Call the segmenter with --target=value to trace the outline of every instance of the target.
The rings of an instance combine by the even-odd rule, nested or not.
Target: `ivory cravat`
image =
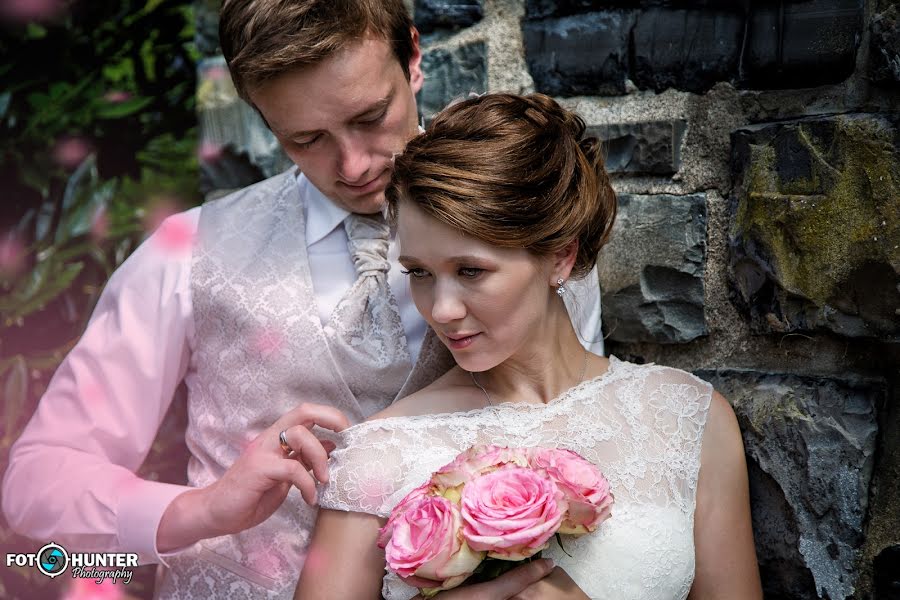
[[[391,403],[401,388],[411,370],[411,360],[396,301],[388,286],[387,275],[390,265],[387,257],[390,229],[381,214],[371,215],[350,214],[343,223],[348,237],[348,247],[358,278],[337,305],[325,330],[334,359],[352,393],[358,398],[364,396],[379,398],[383,408]]]

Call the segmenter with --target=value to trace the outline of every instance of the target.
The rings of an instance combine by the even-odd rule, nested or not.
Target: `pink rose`
[[[475,445],[458,455],[454,460],[437,471],[432,477],[432,481],[439,490],[453,488],[467,483],[476,477],[510,464],[526,467],[528,463],[527,451],[523,449],[513,449],[491,445]]]
[[[461,511],[463,522],[463,535],[472,549],[486,551],[489,557],[507,560],[522,560],[547,547],[549,538],[556,532],[563,519],[567,506],[564,496],[554,482],[542,474],[527,468],[507,467],[484,475],[466,484],[462,492]]]
[[[379,530],[379,535],[377,543],[380,548],[384,549],[391,536],[395,523],[415,501],[429,494],[431,487],[430,481],[414,489],[403,498],[393,509],[387,522],[384,527]]]
[[[412,501],[394,522],[389,540],[385,546],[385,558],[390,569],[402,577],[414,577],[442,582],[440,586],[426,591],[431,595],[442,589],[449,589],[458,585],[468,578],[484,558],[484,553],[472,551],[460,534],[461,520],[459,508],[455,504],[440,496],[424,495]]]
[[[609,488],[609,483],[597,467],[573,451],[561,449],[537,449],[531,455],[531,466],[535,469],[542,471],[557,484],[570,506],[558,533],[579,535],[592,532],[605,520],[610,516],[613,498]]]

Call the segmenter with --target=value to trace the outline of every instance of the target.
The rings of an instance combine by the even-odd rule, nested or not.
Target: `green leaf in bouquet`
[[[568,553],[563,544],[563,541],[560,533],[558,531],[555,535],[555,538],[560,548],[565,554],[571,558],[573,556],[572,555]]]

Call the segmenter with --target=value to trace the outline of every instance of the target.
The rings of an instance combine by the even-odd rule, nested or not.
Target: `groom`
[[[163,598],[291,597],[303,562],[317,560],[304,551],[315,516],[315,480],[327,480],[326,449],[309,430],[315,425],[339,431],[424,386],[452,365],[449,355],[417,313],[395,259],[398,251],[380,214],[393,157],[417,131],[416,94],[423,84],[419,40],[402,0],[224,0],[220,23],[221,44],[239,94],[257,109],[298,168],[172,218],[162,228],[177,226],[195,233],[191,252],[167,252],[157,232],[111,278],[80,341],[60,366],[28,427],[14,446],[3,488],[3,510],[14,530],[82,550],[140,552],[144,562],[162,562],[158,593]],[[189,487],[142,480],[134,475],[147,453],[177,387],[184,383],[188,392]],[[586,340],[598,339],[599,295],[595,272],[579,289],[577,303],[590,314],[575,325]],[[536,566],[514,584],[522,587],[543,574]]]

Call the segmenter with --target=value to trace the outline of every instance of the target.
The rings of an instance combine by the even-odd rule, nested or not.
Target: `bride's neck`
[[[535,403],[546,403],[580,382],[585,373],[585,368],[588,357],[575,332],[565,309],[560,301],[559,309],[534,330],[518,350],[504,362],[487,371],[477,374],[478,383],[487,390],[494,404],[510,401],[521,401]]]

